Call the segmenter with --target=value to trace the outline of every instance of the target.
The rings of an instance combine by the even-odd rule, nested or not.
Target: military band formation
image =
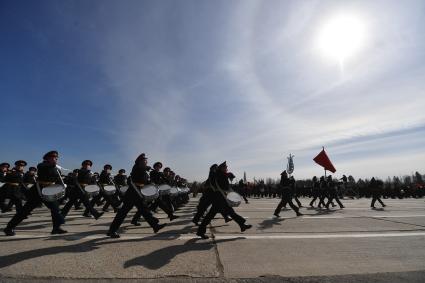
[[[84,206],[83,217],[98,219],[111,207],[116,214],[106,235],[112,238],[119,238],[118,229],[134,206],[137,210],[131,220],[131,225],[140,226],[142,216],[156,234],[167,224],[160,222],[154,215],[158,208],[165,212],[171,222],[176,219],[175,210],[188,203],[190,190],[186,180],[173,172],[169,167],[163,168],[162,162],[155,162],[152,167],[148,166],[148,158],[143,152],[136,159],[129,175],[121,168],[115,176],[112,175],[112,165],[105,164],[100,174],[92,172],[93,161],[84,160],[79,168],[64,177],[58,164],[59,155],[58,151],[50,151],[43,156],[43,161],[35,167],[29,167],[25,173],[26,162],[18,159],[12,169],[8,163],[0,163],[0,206],[2,213],[9,212],[15,207],[16,212],[3,230],[6,236],[14,236],[16,227],[30,216],[33,210],[44,205],[51,211],[53,229],[50,234],[64,234],[68,232],[61,228],[71,208],[80,209]],[[196,235],[207,240],[206,228],[219,212],[227,223],[232,220],[238,224],[242,233],[253,226],[233,210],[244,200],[248,203],[248,191],[246,183],[242,180],[235,186],[230,185],[235,177],[228,169],[226,162],[210,166],[208,178],[203,184],[201,196],[192,222],[198,227]],[[344,174],[340,181],[336,181],[330,176],[312,179],[311,201],[309,204],[312,208],[318,201],[318,208],[330,209],[338,204],[340,209],[344,208],[337,187],[347,185],[347,178]],[[269,194],[281,196],[281,200],[273,213],[275,217],[280,217],[281,210],[288,205],[298,216],[302,215],[299,210],[302,205],[298,198],[294,177],[282,171],[278,191],[268,191]],[[374,208],[377,200],[384,208],[385,205],[381,199],[383,181],[372,179],[369,184],[372,189],[372,198],[371,207]],[[266,185],[260,182],[258,194],[264,195]],[[196,193],[196,187],[191,191]]]

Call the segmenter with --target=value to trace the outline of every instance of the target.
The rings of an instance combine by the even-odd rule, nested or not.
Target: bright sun
[[[365,28],[361,19],[354,16],[346,15],[341,15],[327,21],[321,29],[318,38],[318,46],[322,53],[328,57],[337,60],[342,64],[343,61],[353,55],[362,48],[365,40]]]

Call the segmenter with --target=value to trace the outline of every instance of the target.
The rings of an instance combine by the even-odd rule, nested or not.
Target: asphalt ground
[[[65,235],[50,235],[51,228],[50,215],[46,208],[36,209],[30,217],[18,226],[14,237],[0,236],[0,282],[46,282],[52,280],[63,282],[132,282],[136,280],[144,282],[294,282],[425,282],[425,199],[395,199],[383,200],[388,205],[383,209],[370,209],[370,199],[342,200],[346,208],[316,209],[302,207],[301,212],[305,215],[298,218],[292,210],[282,210],[281,218],[274,218],[273,212],[280,199],[251,199],[249,204],[244,203],[235,210],[254,227],[242,234],[235,222],[225,223],[223,219],[216,218],[206,233],[212,238],[204,241],[196,237],[196,227],[190,222],[199,199],[195,198],[176,212],[180,218],[170,223],[162,211],[155,215],[168,225],[156,235],[145,221],[138,227],[129,224],[134,210],[130,212],[120,231],[121,239],[111,239],[105,236],[114,215],[113,211],[106,213],[98,220],[82,217],[82,210],[71,210],[63,227],[69,233]],[[0,214],[0,229],[4,228],[12,213]],[[309,199],[300,199],[304,206],[308,205]]]

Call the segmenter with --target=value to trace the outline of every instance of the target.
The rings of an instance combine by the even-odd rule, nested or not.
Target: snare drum
[[[229,192],[227,195],[227,200],[228,204],[232,207],[238,207],[240,204],[242,200],[241,196],[238,193],[234,192]]]
[[[103,188],[105,195],[111,195],[115,194],[116,190],[116,187],[113,185],[107,185],[103,187]]]
[[[6,183],[0,182],[0,188]]]
[[[98,195],[100,191],[100,189],[98,185],[88,185],[84,187],[84,189],[90,198],[91,197]]]
[[[128,190],[129,186],[121,186],[120,185],[119,190],[121,194],[121,195],[125,195],[126,191]]]
[[[176,197],[179,193],[179,191],[177,187],[172,187],[170,190],[170,194],[172,197]]]
[[[161,184],[163,185],[159,185],[158,190],[159,190],[159,194],[162,195],[169,195],[170,193],[171,188],[170,186],[166,184]]]
[[[52,202],[57,201],[64,197],[65,195],[65,187],[61,185],[53,184],[41,189],[41,198],[45,201]]]
[[[157,187],[154,185],[151,184],[144,186],[140,191],[146,202],[152,201],[158,198],[159,196],[159,191]]]
[[[183,186],[182,191],[186,194],[190,193],[190,189],[188,187],[184,187]]]

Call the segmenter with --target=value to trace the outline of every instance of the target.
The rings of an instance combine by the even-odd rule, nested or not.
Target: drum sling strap
[[[144,199],[144,198],[140,191],[133,182],[132,177],[131,179],[131,175],[129,178],[130,182],[130,187],[131,187],[135,190],[142,200]]]

